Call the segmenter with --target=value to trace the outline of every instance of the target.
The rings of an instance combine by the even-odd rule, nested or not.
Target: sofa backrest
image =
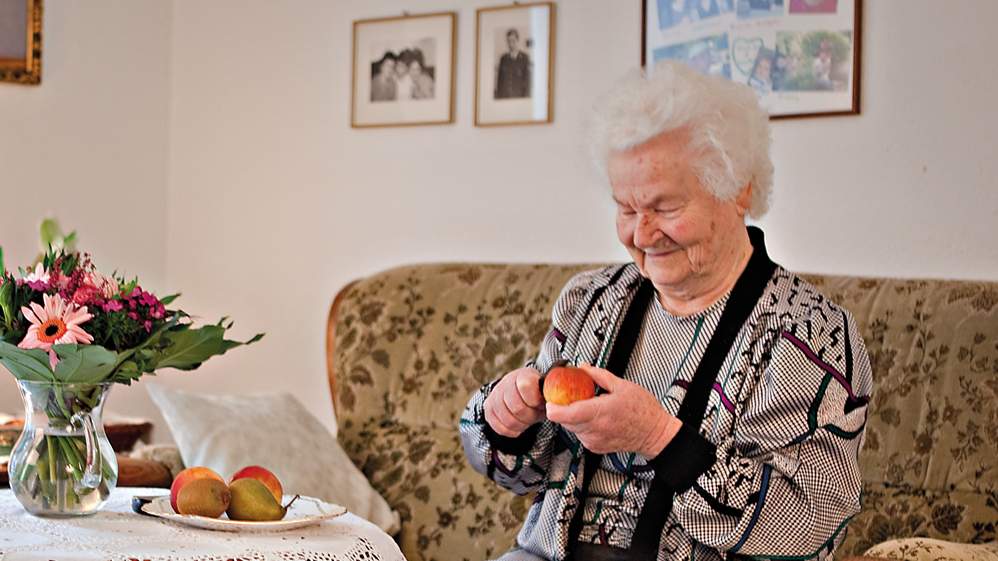
[[[354,282],[339,294],[330,313],[328,363],[342,442],[354,461],[403,516],[402,549],[409,559],[483,559],[509,548],[530,501],[502,491],[467,468],[457,435],[457,419],[471,392],[494,377],[522,365],[536,350],[549,325],[551,308],[562,286],[573,274],[599,265],[509,265],[443,264],[400,267]],[[862,330],[873,364],[875,387],[861,461],[864,478],[864,511],[850,524],[850,536],[840,553],[857,553],[888,538],[921,535],[959,541],[994,540],[998,506],[995,459],[998,441],[998,283],[808,276],[825,294],[852,312]]]

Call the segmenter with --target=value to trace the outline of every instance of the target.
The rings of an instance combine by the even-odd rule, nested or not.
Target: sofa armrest
[[[165,464],[152,460],[132,458],[118,455],[117,458],[119,473],[117,485],[127,487],[140,487],[169,488],[173,479],[169,469]]]

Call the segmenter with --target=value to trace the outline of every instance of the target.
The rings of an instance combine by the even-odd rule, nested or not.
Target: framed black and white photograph
[[[0,82],[13,82],[23,84],[40,84],[41,78],[42,0],[0,0]]]
[[[751,86],[773,119],[803,117],[858,114],[860,110],[861,0],[643,0],[642,64],[651,69],[662,59],[679,60],[706,74],[718,75]]]
[[[553,75],[555,32],[555,4],[551,2],[536,2],[479,9],[477,13],[475,121],[476,126],[494,126],[550,123],[553,119]]]
[[[446,124],[454,122],[454,72],[455,62],[456,12],[438,13],[360,20],[354,22],[353,37],[352,126],[356,128],[372,127]]]

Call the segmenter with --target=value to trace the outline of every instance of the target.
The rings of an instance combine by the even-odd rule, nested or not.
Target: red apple
[[[263,483],[275,498],[278,503],[282,503],[283,497],[283,489],[280,480],[270,471],[260,466],[249,466],[241,469],[232,476],[229,482],[230,485],[237,480],[245,478],[253,478]]]
[[[592,379],[583,369],[570,366],[559,366],[551,369],[544,378],[543,385],[543,395],[546,401],[552,403],[560,405],[567,405],[576,401],[592,398],[595,394],[595,384]]]
[[[221,476],[209,468],[201,466],[195,466],[186,469],[178,474],[172,483],[170,491],[170,500],[173,510],[179,514],[177,499],[182,488],[193,481],[206,478],[215,479],[223,483],[225,482]]]

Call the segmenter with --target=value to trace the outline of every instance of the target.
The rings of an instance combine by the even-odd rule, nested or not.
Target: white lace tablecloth
[[[0,561],[123,561],[133,559],[155,561],[287,561],[406,561],[398,547],[389,536],[372,524],[350,513],[304,529],[273,533],[248,534],[202,530],[132,513],[131,496],[167,494],[164,489],[119,488],[114,491],[107,505],[98,513],[89,517],[69,519],[35,518],[23,509],[9,489],[0,490]]]

